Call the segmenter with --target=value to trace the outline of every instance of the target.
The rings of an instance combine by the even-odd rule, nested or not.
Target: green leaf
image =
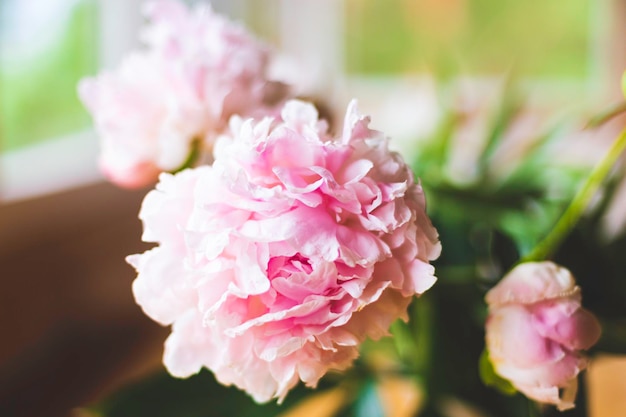
[[[416,175],[428,184],[435,185],[441,182],[444,176],[444,170],[448,157],[450,145],[454,132],[458,129],[459,117],[454,111],[447,110],[437,128],[428,141],[422,144],[411,164]]]
[[[417,347],[410,329],[407,324],[401,320],[396,320],[391,326],[392,339],[396,348],[398,356],[406,363],[413,363],[413,361],[417,351]]]
[[[233,387],[227,387],[218,383],[210,372],[204,371],[187,379],[177,379],[163,371],[134,385],[129,386],[115,393],[89,410],[99,416],[106,417],[220,417],[228,416],[247,417],[272,417],[284,412],[303,398],[314,392],[300,384],[290,392],[282,405],[278,405],[275,401],[265,404],[257,404],[245,393]],[[328,385],[322,381],[320,385]]]
[[[566,209],[548,234],[535,247],[531,252],[525,256],[524,261],[537,261],[546,259],[556,251],[563,241],[572,231],[583,215],[595,195],[607,178],[611,173],[613,167],[626,148],[626,129],[624,129],[614,141],[610,148],[604,157],[593,169]]]
[[[479,371],[480,377],[484,384],[494,388],[506,395],[512,395],[516,393],[516,390],[509,381],[501,377],[496,373],[492,363],[490,362],[488,351],[485,349],[481,355],[479,361]]]
[[[506,131],[512,124],[522,109],[522,102],[515,92],[511,91],[511,80],[509,79],[505,88],[505,92],[497,112],[493,117],[491,129],[486,138],[483,151],[481,154],[478,162],[480,170],[484,172],[489,166],[489,162],[501,142]]]
[[[622,100],[622,102],[612,105],[590,119],[585,127],[588,128],[596,128],[601,126],[616,117],[626,112],[626,102]],[[622,77],[622,87],[624,87],[624,80],[626,80],[626,77]]]

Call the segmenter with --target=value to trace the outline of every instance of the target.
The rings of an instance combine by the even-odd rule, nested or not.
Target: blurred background
[[[77,80],[115,66],[130,49],[138,47],[141,2],[137,0],[1,0],[0,5],[0,281],[0,326],[4,331],[0,345],[0,415],[69,416],[75,407],[98,400],[116,387],[159,367],[162,343],[168,331],[149,321],[134,303],[129,288],[135,273],[124,262],[125,255],[145,250],[136,213],[147,190],[125,191],[105,183],[97,169],[97,141],[89,117],[76,96]],[[361,111],[372,115],[373,126],[388,133],[405,152],[411,152],[417,139],[432,136],[444,114],[442,93],[461,89],[463,100],[476,104],[512,80],[536,115],[583,117],[620,101],[620,77],[626,65],[626,0],[235,0],[212,1],[213,8],[244,24],[283,53],[283,59],[275,65],[276,75],[301,86],[301,95],[314,97],[337,109],[344,109],[351,96],[360,98]],[[626,404],[602,408],[606,401],[591,397],[592,417],[623,416],[612,411],[626,409]],[[623,386],[598,377],[593,369],[625,369],[615,362],[603,362],[611,365],[593,367],[589,378],[600,378],[594,386],[618,389]],[[582,153],[589,164],[597,157],[588,148]],[[593,147],[600,155],[605,143],[599,140]],[[605,395],[608,388],[595,388],[596,396]]]

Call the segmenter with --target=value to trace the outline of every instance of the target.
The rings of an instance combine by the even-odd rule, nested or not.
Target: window
[[[614,61],[616,43],[611,41],[612,26],[619,26],[621,22],[613,22],[613,16],[618,14],[618,1],[564,0],[528,0],[524,1],[508,0],[345,0],[345,15],[346,73],[352,77],[405,77],[419,73],[433,73],[441,80],[460,75],[483,78],[507,74],[524,83],[530,92],[543,101],[596,100],[606,100],[608,90],[617,91]]]
[[[0,200],[8,200],[29,197],[95,181],[100,178],[96,165],[97,141],[91,129],[91,120],[78,98],[76,88],[79,78],[96,73],[100,66],[113,66],[134,42],[139,21],[139,0],[113,0],[4,0],[0,5],[0,65]]]
[[[142,22],[141,9],[143,0],[2,0],[0,7],[0,201],[8,201],[36,196],[101,180],[97,165],[98,146],[90,118],[77,97],[77,83],[80,78],[96,74],[100,69],[116,67],[124,55],[139,44],[138,31]],[[246,0],[214,0],[212,4],[216,10],[239,19],[246,16]]]
[[[97,28],[96,2],[88,0],[49,0],[45,2],[30,0],[5,0],[0,5],[2,11],[0,25],[2,48],[0,71],[2,110],[1,134],[3,151],[9,151],[89,127],[89,120],[75,93],[77,80],[86,74],[95,72],[97,65]]]
[[[374,0],[368,1],[346,0],[347,13],[346,38],[348,44],[347,69],[348,73],[391,74],[425,71],[462,71],[480,75],[501,73],[514,67],[522,75],[533,77],[553,77],[575,79],[586,78],[590,70],[592,26],[595,12],[593,2],[589,0],[527,0],[522,2],[513,0]]]
[[[607,91],[613,91],[622,64],[608,61],[624,58],[619,43],[609,40],[623,34],[610,33],[612,27],[623,27],[614,17],[619,15],[620,2],[579,0],[380,0],[212,0],[216,10],[244,23],[262,38],[282,49],[305,69],[310,81],[322,86],[326,98],[346,101],[353,96],[360,97],[362,111],[369,113],[394,113],[385,103],[394,103],[398,94],[409,95],[423,86],[410,80],[431,71],[449,78],[460,74],[482,77],[490,77],[515,68],[516,75],[527,82],[529,89],[545,99],[566,101],[574,97],[579,101],[581,97],[606,100]],[[137,32],[142,21],[140,0],[3,0],[0,4],[0,199],[17,198],[100,179],[96,166],[97,142],[91,130],[91,121],[77,98],[76,83],[82,76],[95,74],[99,69],[115,67],[127,51],[138,45]],[[394,128],[384,125],[385,116],[376,119],[384,123],[379,127],[393,135]]]

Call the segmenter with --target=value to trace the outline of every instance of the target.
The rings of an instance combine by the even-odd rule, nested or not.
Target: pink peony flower
[[[348,110],[342,135],[333,139],[312,105],[292,100],[282,108],[282,122],[267,118],[258,122],[236,118],[231,121],[232,137],[223,136],[216,144],[214,165],[182,171],[176,175],[162,174],[157,187],[146,196],[140,214],[144,224],[144,240],[160,244],[155,249],[127,258],[139,273],[132,287],[137,301],[149,317],[173,329],[165,344],[164,363],[172,375],[185,378],[205,367],[213,371],[219,382],[246,390],[257,402],[283,398],[300,380],[313,387],[329,369],[345,370],[357,356],[359,344],[367,337],[375,339],[387,334],[390,323],[399,318],[406,319],[406,308],[414,297],[429,289],[435,282],[434,268],[428,263],[441,252],[438,237],[426,214],[423,191],[399,155],[388,150],[387,140],[381,133],[368,128],[369,119],[358,115],[353,102]]]
[[[116,70],[104,72],[97,77],[84,79],[79,85],[79,95],[93,117],[101,142],[100,165],[106,176],[119,185],[132,187],[143,186],[155,181],[160,172],[180,169],[195,148],[209,151],[216,137],[226,128],[229,119],[233,114],[248,115],[268,114],[274,110],[265,103],[267,94],[273,94],[277,89],[266,78],[269,55],[268,49],[240,27],[213,12],[208,6],[198,6],[192,12],[182,3],[165,0],[146,4],[146,14],[150,22],[145,29],[143,37],[148,47],[126,58]]]
[[[561,411],[573,407],[577,389],[577,374],[587,366],[587,361],[581,351],[589,348],[598,340],[600,333],[599,323],[593,315],[582,307],[580,290],[569,270],[549,262],[519,264],[485,295],[490,312],[486,325],[486,343],[490,359],[497,373],[511,382],[514,387],[528,397],[537,401],[556,405]]]
[[[181,166],[189,155],[193,141],[202,137],[206,124],[205,110],[201,101],[178,67],[166,64],[152,55],[137,53],[128,57],[116,72],[106,72],[94,79],[83,80],[79,86],[81,98],[93,116],[101,141],[100,166],[107,177],[118,185],[134,187],[146,185],[155,180],[160,172],[174,170]]]

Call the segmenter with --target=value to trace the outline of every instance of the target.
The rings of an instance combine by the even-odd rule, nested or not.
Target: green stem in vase
[[[605,157],[596,166],[592,171],[567,208],[548,235],[534,247],[532,251],[523,258],[523,262],[538,261],[548,258],[558,247],[575,226],[589,205],[592,199],[610,172],[615,163],[626,147],[626,130],[623,130],[611,146]]]
[[[528,407],[528,417],[540,417],[540,413],[536,404],[533,400],[528,399],[527,401]]]

